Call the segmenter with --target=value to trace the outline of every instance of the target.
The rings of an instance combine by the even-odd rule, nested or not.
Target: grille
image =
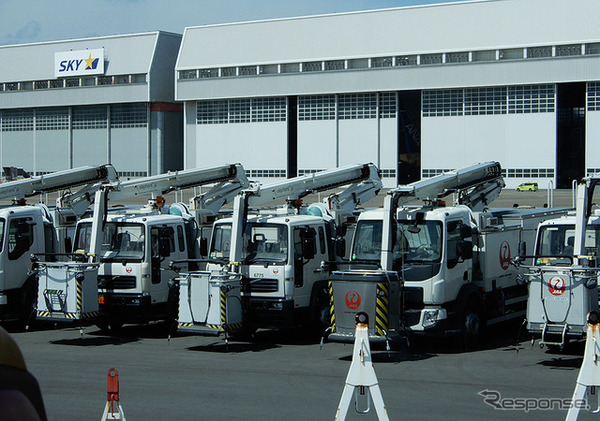
[[[98,278],[98,287],[102,289],[134,289],[136,286],[136,276],[119,276],[103,275],[99,275]]]
[[[420,309],[424,307],[423,300],[423,289],[416,287],[406,287],[403,289],[404,299],[404,304],[406,309]]]
[[[248,284],[248,291],[252,293],[269,293],[278,291],[278,279],[252,279]]]

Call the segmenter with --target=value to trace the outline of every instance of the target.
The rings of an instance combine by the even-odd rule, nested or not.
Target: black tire
[[[470,298],[466,305],[461,318],[461,324],[463,340],[467,346],[473,345],[479,342],[484,331],[486,323],[483,306],[479,298],[474,296],[475,297]]]

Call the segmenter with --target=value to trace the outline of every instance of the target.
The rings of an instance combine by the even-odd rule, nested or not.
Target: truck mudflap
[[[241,274],[231,273],[200,271],[181,274],[176,280],[180,286],[178,320],[178,331],[195,333],[200,335],[217,336],[223,333],[232,333],[240,330],[244,327],[241,297]]]
[[[38,320],[61,321],[83,321],[95,319],[99,315],[98,299],[97,278],[99,263],[85,263],[37,262],[35,270],[38,277],[38,293],[36,310]]]
[[[334,272],[329,281],[330,304],[330,322],[331,332],[328,339],[334,342],[353,342],[355,333],[355,318],[357,313],[362,312],[367,313],[369,320],[369,340],[374,343],[391,341],[395,341],[404,336],[403,327],[401,322],[402,300],[402,283],[396,272],[388,271],[353,270],[345,272]]]

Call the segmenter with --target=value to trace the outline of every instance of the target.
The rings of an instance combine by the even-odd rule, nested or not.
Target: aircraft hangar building
[[[16,166],[36,175],[86,165],[112,163],[122,177],[139,177],[183,168],[183,119],[182,106],[174,102],[173,71],[181,40],[181,35],[162,32],[146,33],[5,46],[0,47],[0,166]]]
[[[541,186],[570,187],[572,180],[600,170],[600,4],[595,0],[480,0],[359,12],[191,27],[185,29],[175,69],[175,99],[184,103],[184,166],[188,168],[224,162],[241,162],[253,178],[290,177],[350,163],[371,162],[378,164],[387,187],[432,176],[445,170],[490,160],[501,161],[509,188],[525,181],[537,181]]]

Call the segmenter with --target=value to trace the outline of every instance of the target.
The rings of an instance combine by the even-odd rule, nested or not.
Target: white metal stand
[[[369,413],[371,406],[371,398],[373,402],[377,413],[379,421],[389,421],[375,372],[372,363],[368,332],[368,318],[367,314],[361,312],[356,315],[356,328],[352,362],[346,379],[346,383],[335,417],[335,421],[344,421],[351,403],[353,392],[355,401],[355,410],[359,413]],[[367,402],[366,408],[362,411],[359,407],[359,396],[366,396]]]
[[[583,362],[579,373],[570,408],[567,414],[566,421],[576,421],[582,406],[590,409],[590,396],[597,395],[597,405],[594,413],[600,412],[600,374],[599,360],[600,354],[600,315],[597,311],[592,311],[588,314],[587,321],[587,335]]]

